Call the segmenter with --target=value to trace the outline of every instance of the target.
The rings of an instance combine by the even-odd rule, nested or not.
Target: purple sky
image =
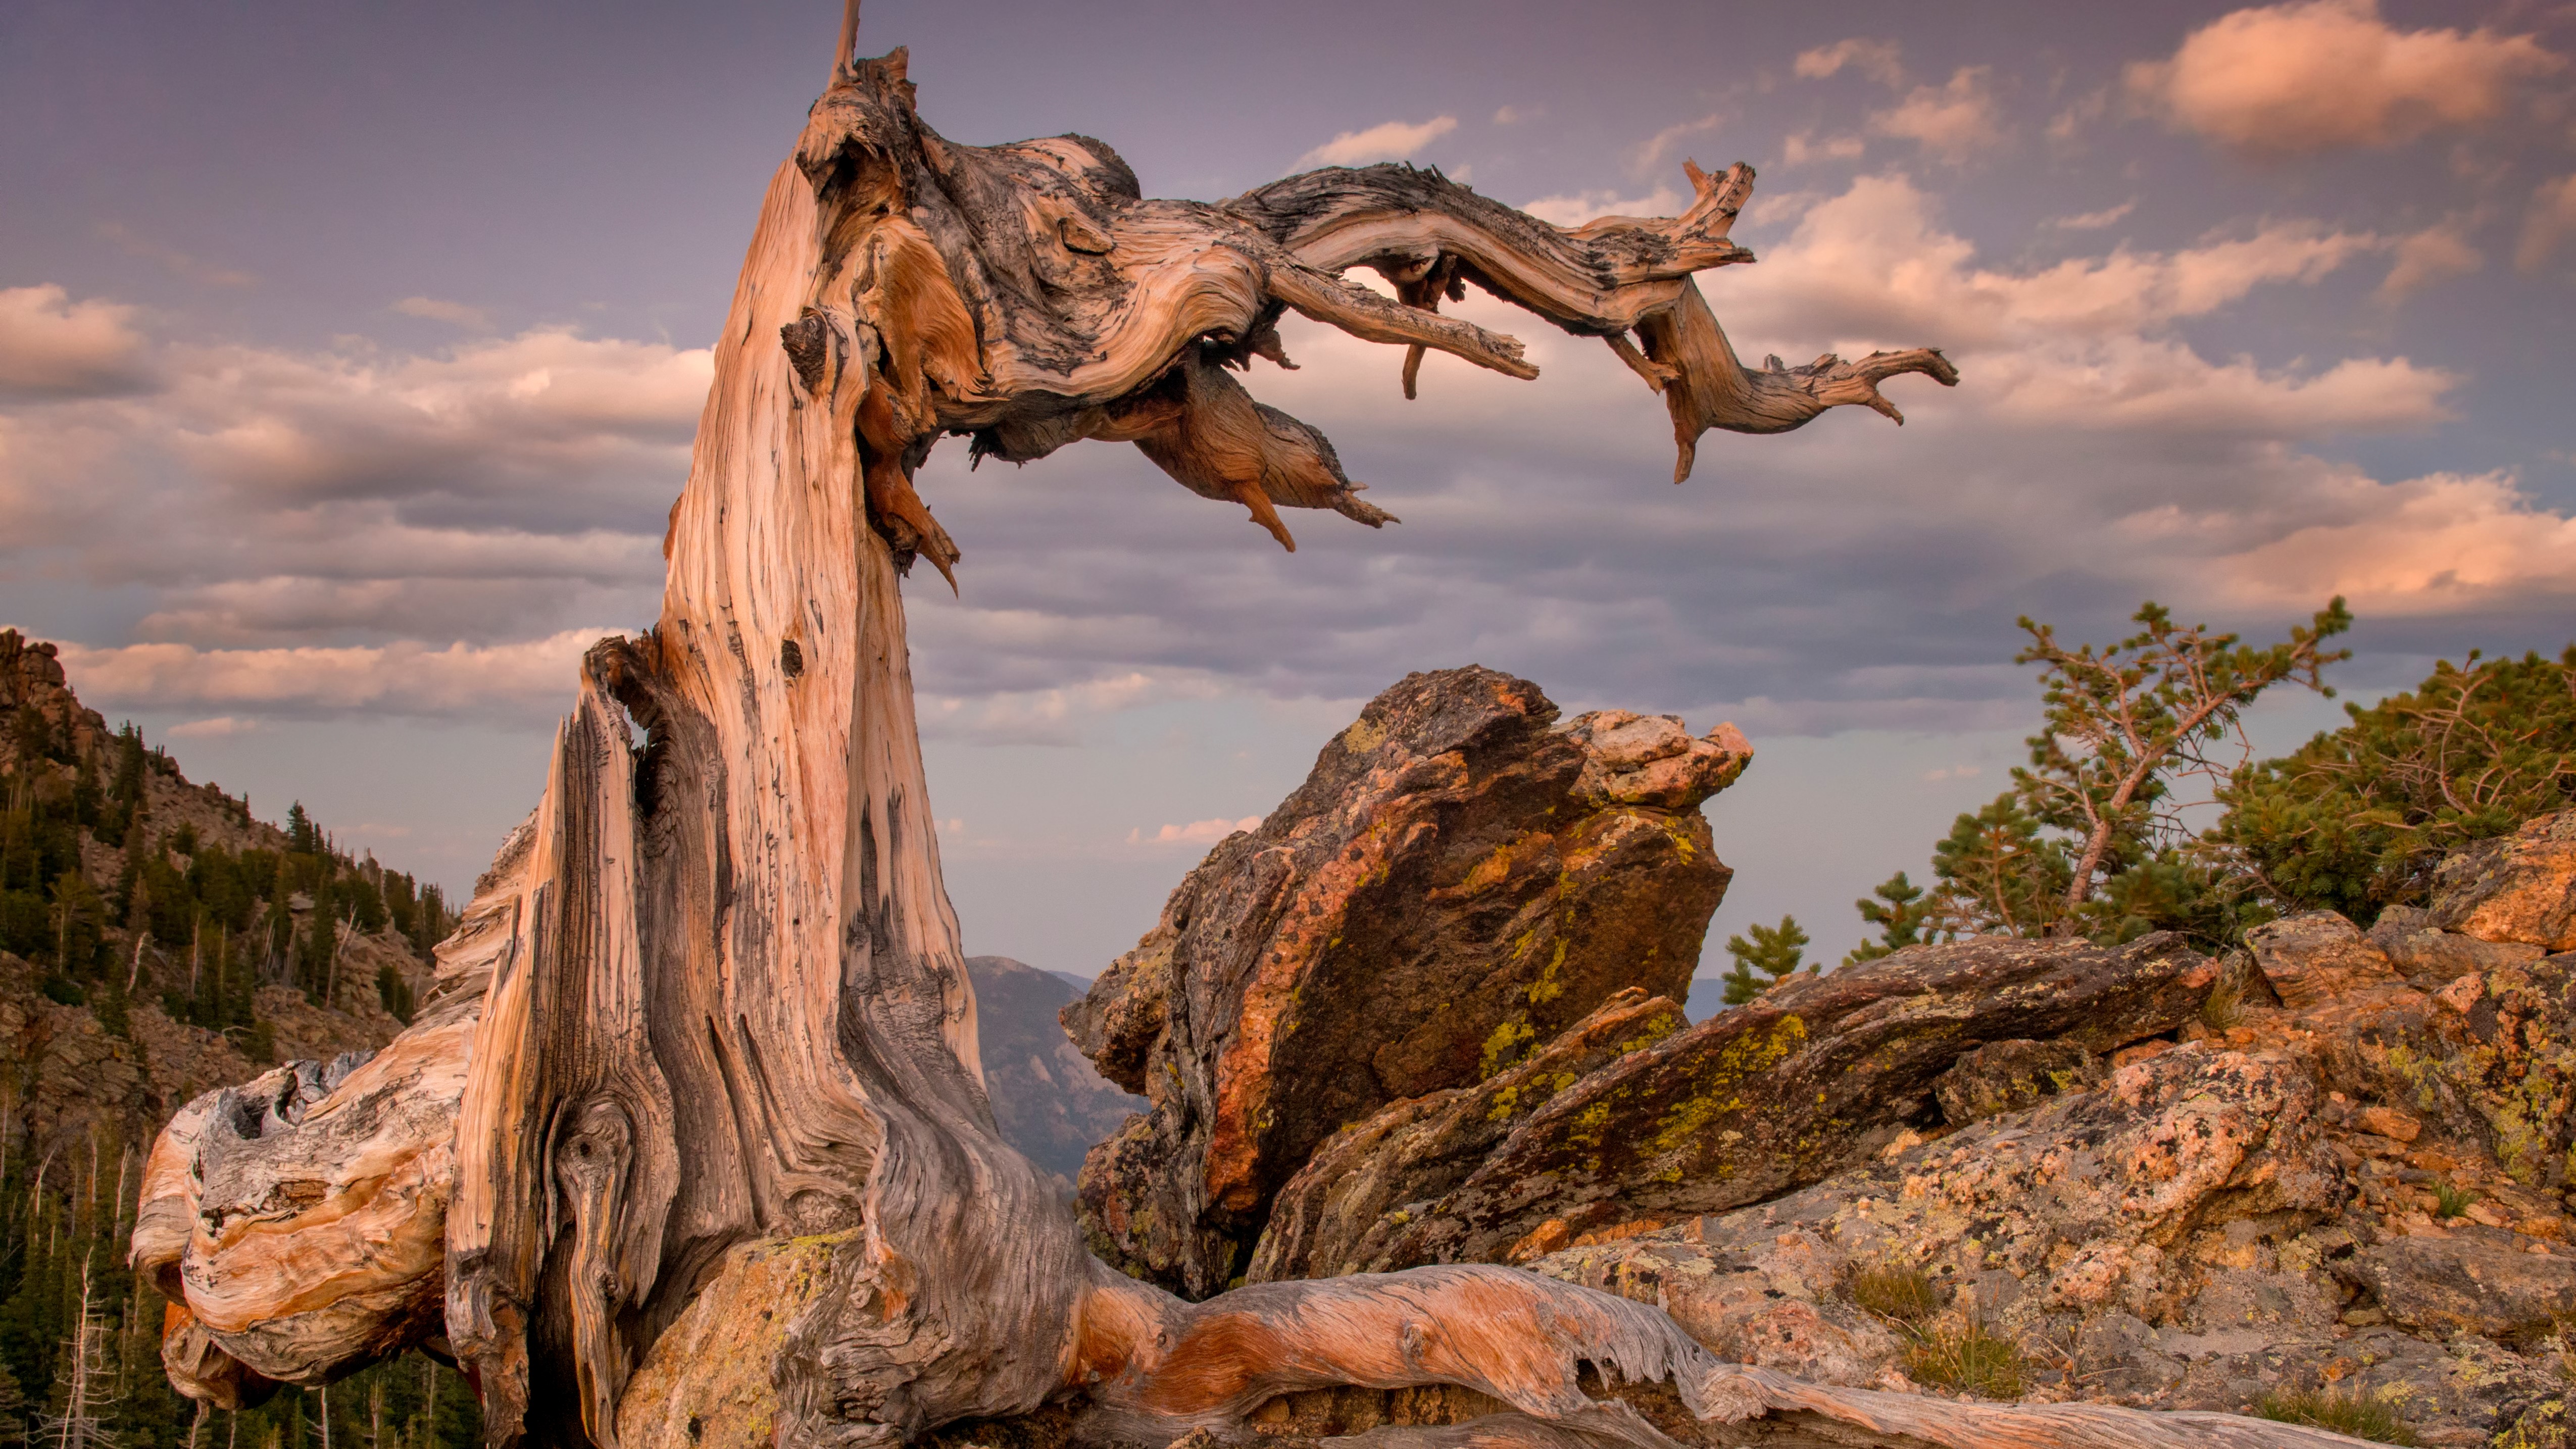
[[[1861,931],[1847,903],[1999,787],[2036,709],[2012,621],[2026,611],[2099,641],[2150,595],[2190,616],[2271,635],[2342,590],[2361,617],[2346,691],[2367,698],[2471,647],[2556,650],[2576,634],[2576,430],[2565,398],[2576,275],[2576,9],[2535,5],[1757,6],[871,4],[862,49],[908,45],[926,119],[972,143],[1081,130],[1117,147],[1153,194],[1218,198],[1313,164],[1408,158],[1559,221],[1679,205],[1683,157],[1761,168],[1739,235],[1764,258],[1702,282],[1747,357],[1937,344],[1962,366],[1959,389],[1893,382],[1905,429],[1851,408],[1784,438],[1711,437],[1677,490],[1661,406],[1605,351],[1489,301],[1464,311],[1524,339],[1547,375],[1521,384],[1435,357],[1407,405],[1392,351],[1291,326],[1299,373],[1257,372],[1253,391],[1322,428],[1403,525],[1376,533],[1301,514],[1296,556],[1109,444],[968,475],[959,444],[932,459],[923,493],[964,550],[961,599],[923,579],[910,595],[932,781],[969,946],[1089,975],[1136,936],[1213,832],[1274,805],[1359,702],[1407,670],[1476,661],[1529,675],[1569,709],[1616,706],[1739,722],[1761,754],[1710,814],[1738,879],[1715,936],[1793,909],[1837,956]],[[0,30],[0,621],[64,643],[77,689],[274,815],[298,795],[347,841],[462,888],[537,791],[544,740],[582,642],[656,613],[659,543],[756,199],[825,73],[837,17],[827,5],[157,5],[16,0]],[[2265,709],[2269,745],[2334,718],[2304,698]]]

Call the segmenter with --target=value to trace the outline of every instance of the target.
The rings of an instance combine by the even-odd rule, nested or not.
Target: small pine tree
[[[1941,886],[1942,929],[1957,934],[2002,934],[2039,937],[2065,914],[2064,895],[2073,869],[2064,840],[2042,835],[2043,821],[2025,809],[2017,794],[2009,790],[1973,814],[1959,814],[1948,837],[1933,847],[1933,867]]]
[[[1724,947],[1736,963],[1726,978],[1725,1002],[1731,1006],[1751,1002],[1772,984],[1796,971],[1801,966],[1803,949],[1811,941],[1791,915],[1784,915],[1777,927],[1749,926],[1750,943],[1742,936],[1730,936]]]
[[[1865,940],[1845,957],[1845,966],[1871,960],[1926,940],[1926,927],[1938,906],[1923,887],[1913,885],[1903,870],[1874,888],[1874,898],[1855,901],[1855,907],[1866,923],[1881,930],[1879,940]]]
[[[387,1012],[407,1025],[411,1020],[415,1006],[414,992],[400,970],[390,961],[379,966],[376,983],[381,1003]]]

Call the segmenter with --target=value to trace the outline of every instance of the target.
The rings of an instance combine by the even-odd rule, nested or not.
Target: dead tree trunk
[[[1956,379],[1933,351],[1746,371],[1697,294],[1693,271],[1752,258],[1726,236],[1753,174],[1689,170],[1697,198],[1682,217],[1555,228],[1407,166],[1313,172],[1220,205],[1148,200],[1108,146],[1072,136],[983,149],[947,143],[917,119],[902,55],[852,63],[846,36],[833,81],[768,190],[727,322],[688,484],[671,515],[665,607],[655,630],[591,650],[539,804],[480,884],[417,1023],[373,1061],[298,1065],[190,1105],[166,1130],[148,1165],[133,1254],[174,1300],[164,1356],[184,1391],[228,1407],[417,1345],[455,1357],[478,1382],[493,1442],[611,1446],[673,1434],[625,1392],[740,1245],[803,1239],[828,1260],[760,1374],[780,1443],[882,1445],[952,1420],[1079,1402],[1089,1434],[1153,1445],[1201,1428],[1232,1437],[1265,1399],[1306,1387],[1459,1384],[1494,1396],[1512,1413],[1409,1436],[1430,1443],[1672,1445],[1630,1407],[1583,1393],[1578,1366],[1671,1381],[1709,1432],[1774,1413],[1835,1420],[1838,1442],[2070,1445],[2328,1442],[2310,1430],[2089,1408],[2012,1409],[1818,1388],[1717,1362],[1656,1310],[1505,1268],[1458,1267],[1248,1288],[1193,1306],[1104,1268],[1031,1166],[999,1138],[981,1085],[974,1002],[940,873],[914,721],[899,583],[917,556],[949,575],[960,556],[910,482],[941,436],[965,434],[976,454],[1026,462],[1082,437],[1131,441],[1187,488],[1236,503],[1292,548],[1276,505],[1325,508],[1380,526],[1321,433],[1251,399],[1229,370],[1283,356],[1274,324],[1286,308],[1409,351],[1404,383],[1431,347],[1526,378],[1518,343],[1435,312],[1470,281],[1615,350],[1668,400],[1685,474],[1706,428],[1770,433],[1855,401],[1894,416],[1874,384],[1900,372]],[[1343,281],[1352,265],[1387,275],[1401,302]]]

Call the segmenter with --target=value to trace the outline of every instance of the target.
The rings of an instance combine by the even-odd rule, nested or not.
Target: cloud
[[[1928,154],[1955,164],[2003,142],[2004,134],[1987,67],[1962,67],[1941,87],[1917,86],[1892,108],[1872,114],[1870,128],[1879,134],[1916,141]]]
[[[143,337],[130,325],[136,309],[95,299],[73,302],[61,286],[42,285],[0,289],[0,391],[59,397],[97,396],[133,391],[147,382]]]
[[[2123,246],[2101,256],[2072,258],[2036,270],[2006,271],[1976,265],[1973,244],[1936,224],[1931,197],[1902,175],[1858,177],[1843,194],[1808,209],[1785,244],[1769,248],[1760,285],[1747,300],[1759,316],[1842,329],[1867,326],[1874,335],[1932,335],[1957,348],[1974,348],[2052,338],[2063,343],[2132,333],[2216,311],[2266,284],[2314,282],[2383,244],[2374,234],[2336,231],[2299,219],[2276,220],[2243,237],[2218,237],[2172,252],[2142,252]]]
[[[642,451],[682,449],[692,433],[713,371],[710,350],[591,338],[547,328],[435,355],[303,354],[235,347],[173,351],[175,377],[164,403],[178,424],[171,441],[205,475],[249,495],[299,501],[393,496],[428,488],[487,493],[524,488],[532,476],[577,473],[639,460]]]
[[[128,254],[156,262],[174,274],[203,285],[226,288],[240,288],[254,285],[257,279],[251,273],[210,263],[169,245],[140,235],[120,223],[106,222],[96,227],[99,235],[115,243]]]
[[[1926,782],[1937,782],[1954,779],[1971,779],[1982,775],[1982,767],[1972,764],[1935,768],[1922,774],[1921,779]]]
[[[2545,267],[2565,240],[2576,233],[2576,174],[2543,183],[2534,192],[2516,254],[2516,266],[2525,273],[2537,273]]]
[[[2483,267],[2484,255],[2467,241],[2467,222],[2457,218],[2399,239],[2395,248],[2395,262],[2373,296],[2386,305],[2396,305],[2426,287],[2453,277],[2471,274]]]
[[[1654,171],[1689,137],[1713,131],[1723,123],[1724,117],[1716,112],[1695,119],[1668,126],[1659,131],[1637,150],[1632,163],[1633,169],[1641,175]]]
[[[1498,108],[1492,115],[1492,125],[1506,126],[1544,117],[1547,109],[1543,106],[1529,106],[1506,104]]]
[[[2063,230],[2098,230],[2113,226],[2133,212],[2139,202],[2133,198],[2115,206],[2095,211],[2051,218],[2043,224],[2053,228]]]
[[[1088,727],[1109,716],[1147,704],[1176,699],[1206,699],[1223,692],[1221,684],[1200,671],[1186,669],[1130,670],[1075,683],[1019,689],[1008,688],[1008,679],[988,679],[986,683],[1006,686],[959,694],[926,694],[916,700],[916,715],[924,738],[995,744],[1073,745],[1081,742]],[[1072,653],[1094,653],[1104,641],[1090,628],[1066,627],[1073,622],[1004,611],[979,611],[958,643],[1004,655],[1058,646]]]
[[[1158,845],[1179,844],[1202,847],[1212,845],[1235,833],[1254,830],[1261,824],[1262,817],[1255,815],[1233,820],[1215,818],[1180,824],[1167,823],[1159,826],[1152,835],[1145,835],[1141,828],[1131,829],[1127,837],[1128,844]]]
[[[69,576],[137,601],[125,639],[91,637],[65,649],[101,702],[203,714],[197,733],[253,728],[258,716],[357,714],[542,719],[562,708],[578,649],[600,635],[595,619],[650,620],[660,591],[663,513],[681,485],[710,370],[707,351],[541,330],[423,353],[394,352],[354,339],[320,350],[168,343],[149,335],[135,309],[42,287],[0,292],[0,371],[23,400],[0,414],[0,560],[15,581]]]
[[[2321,518],[2264,544],[2216,559],[2212,567],[2222,585],[2245,601],[2287,603],[2341,593],[2364,615],[2444,615],[2483,609],[2517,595],[2537,594],[2563,601],[2576,594],[2576,520],[2546,510],[2505,471],[2474,475],[2439,473],[2385,485],[2353,472],[2335,476],[2314,491],[2310,506]]]
[[[1409,159],[1430,143],[1453,132],[1459,123],[1454,115],[1442,115],[1423,122],[1387,121],[1360,131],[1343,132],[1330,141],[1310,150],[1297,162],[1301,166],[1354,166],[1379,161]]]
[[[1521,204],[1520,210],[1556,225],[1574,228],[1605,216],[1671,217],[1679,215],[1690,203],[1675,187],[1660,186],[1642,196],[1625,196],[1608,189],[1547,196]]]
[[[2192,32],[2170,60],[2132,64],[2125,74],[2132,95],[2170,124],[2252,157],[2279,158],[2343,148],[2395,146],[2438,130],[2476,127],[2502,115],[2517,82],[2560,70],[2565,62],[2529,35],[2505,36],[2483,28],[2399,31],[2380,18],[2374,0],[2308,0],[2232,12]]]
[[[184,739],[229,737],[256,732],[260,727],[256,720],[233,716],[218,716],[176,724],[162,732],[170,737]]]
[[[421,296],[411,296],[391,304],[390,310],[403,315],[444,322],[474,331],[486,330],[490,324],[486,310],[465,304]]]
[[[1845,160],[1858,158],[1865,153],[1866,143],[1862,137],[1851,135],[1836,135],[1815,139],[1807,131],[1790,135],[1784,144],[1784,163],[1798,165],[1821,160]]]
[[[126,709],[250,708],[269,713],[332,715],[357,712],[425,716],[512,714],[541,717],[561,713],[574,693],[580,654],[610,630],[583,627],[539,639],[486,647],[455,643],[440,649],[409,641],[386,646],[203,650],[185,644],[151,643],[104,647],[64,644],[59,655],[73,687],[88,703]]]
[[[1892,89],[1903,83],[1899,44],[1892,40],[1848,38],[1830,45],[1800,52],[1794,59],[1793,73],[1800,78],[1819,79],[1831,77],[1847,67]]]

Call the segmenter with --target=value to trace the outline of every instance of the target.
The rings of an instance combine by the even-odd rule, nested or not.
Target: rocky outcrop
[[[2397,905],[2384,910],[2366,934],[2408,983],[2429,992],[2468,974],[2531,963],[2548,953],[2540,946],[2522,943],[2491,942],[2437,928],[2428,909]]]
[[[0,708],[14,716],[23,711],[45,724],[48,743],[67,757],[90,754],[109,738],[103,718],[95,711],[82,706],[69,687],[54,643],[28,640],[15,629],[0,629]]]
[[[2396,984],[2402,980],[2385,951],[2338,912],[2318,911],[2286,917],[2247,931],[2245,939],[2256,965],[2282,1004],[2297,1012],[2362,988]]]
[[[1529,1059],[1472,1087],[1446,1090],[1396,1104],[1332,1137],[1278,1195],[1245,1277],[1251,1282],[1332,1276],[1365,1269],[1424,1204],[1436,1202],[1472,1173],[1497,1145],[1559,1093],[1607,1063],[1667,1038],[1686,1024],[1677,1002],[1632,988],[1622,992]]]
[[[2106,1074],[2100,1060],[2080,1043],[2066,1040],[2044,1041],[2016,1039],[1990,1043],[1966,1053],[1933,1083],[1933,1094],[1945,1121],[1958,1127],[2035,1105],[2048,1098],[2082,1092],[2100,1084]]]
[[[2533,819],[2511,835],[2480,842],[2446,858],[2435,872],[2431,910],[2433,925],[2490,942],[2538,945],[2551,953],[2576,950],[2576,809]]]
[[[2079,1043],[2043,1033],[1967,1053],[1934,1085],[1949,1123],[1895,1137],[1876,1157],[1795,1192],[1724,1212],[1598,1229],[1533,1264],[1539,1271],[1659,1303],[1718,1353],[1837,1382],[1907,1391],[1971,1325],[2007,1349],[2025,1395],[2243,1412],[2269,1396],[2307,1392],[2373,1402],[2425,1444],[2563,1445],[2571,1372],[2559,1349],[2576,1311],[2576,1222],[2566,1210],[2576,1054],[2576,953],[2540,958],[2398,914],[2366,940],[2338,916],[2292,918],[2252,943],[2266,977],[2292,1005],[2243,1007],[2117,1055],[2127,1063],[2088,1087],[2079,1064],[2033,1104],[1984,1112],[2049,1072],[2041,1054]],[[1922,1283],[1927,1317],[1885,1317],[1863,1287],[1893,1277]]]
[[[975,990],[982,1065],[987,1095],[1004,1139],[1042,1168],[1061,1177],[1068,1191],[1089,1147],[1112,1136],[1145,1103],[1107,1082],[1071,1043],[1059,1022],[1059,1013],[1077,998],[1073,987],[1058,976],[1001,956],[976,956],[965,961]]]
[[[1606,711],[1557,729],[1557,708],[1529,682],[1476,667],[1408,676],[1323,749],[1308,780],[1257,828],[1221,842],[1173,893],[1157,925],[1064,1016],[1074,1039],[1110,1080],[1149,1096],[1153,1108],[1091,1154],[1081,1176],[1082,1209],[1096,1250],[1124,1267],[1191,1295],[1212,1294],[1243,1270],[1277,1192],[1333,1133],[1395,1102],[1472,1085],[1512,1068],[1626,987],[1681,998],[1730,873],[1715,857],[1698,803],[1739,776],[1751,750],[1730,726],[1693,739],[1677,720]]]
[[[2197,1230],[2232,1220],[2260,1220],[2278,1237],[2321,1220],[2339,1204],[2343,1183],[2314,1111],[2322,1097],[2305,1065],[2282,1053],[2190,1048],[2124,1067],[2098,1091],[2060,1097],[2032,1111],[1984,1121],[1933,1142],[1896,1142],[1877,1160],[1772,1202],[1538,1260],[1536,1271],[1662,1303],[1688,1331],[1722,1355],[1860,1386],[1878,1382],[1898,1360],[1900,1341],[1890,1325],[1852,1303],[1846,1285],[1862,1271],[1921,1273],[1941,1300],[1971,1299],[1993,1327],[2036,1336],[2108,1310],[2157,1317],[2199,1280],[2180,1245]],[[2310,1288],[2328,1324],[2336,1304]]]
[[[1964,1055],[1988,1043],[2053,1038],[2098,1056],[2192,1020],[2219,975],[2217,965],[2163,933],[2117,949],[1995,938],[1913,947],[1820,977],[1801,977],[1603,1068],[1558,1092],[1441,1200],[1417,1206],[1368,1261],[1370,1268],[1528,1258],[1618,1224],[1656,1225],[1774,1197],[1866,1159],[1906,1130],[1939,1124],[1933,1089]]]

